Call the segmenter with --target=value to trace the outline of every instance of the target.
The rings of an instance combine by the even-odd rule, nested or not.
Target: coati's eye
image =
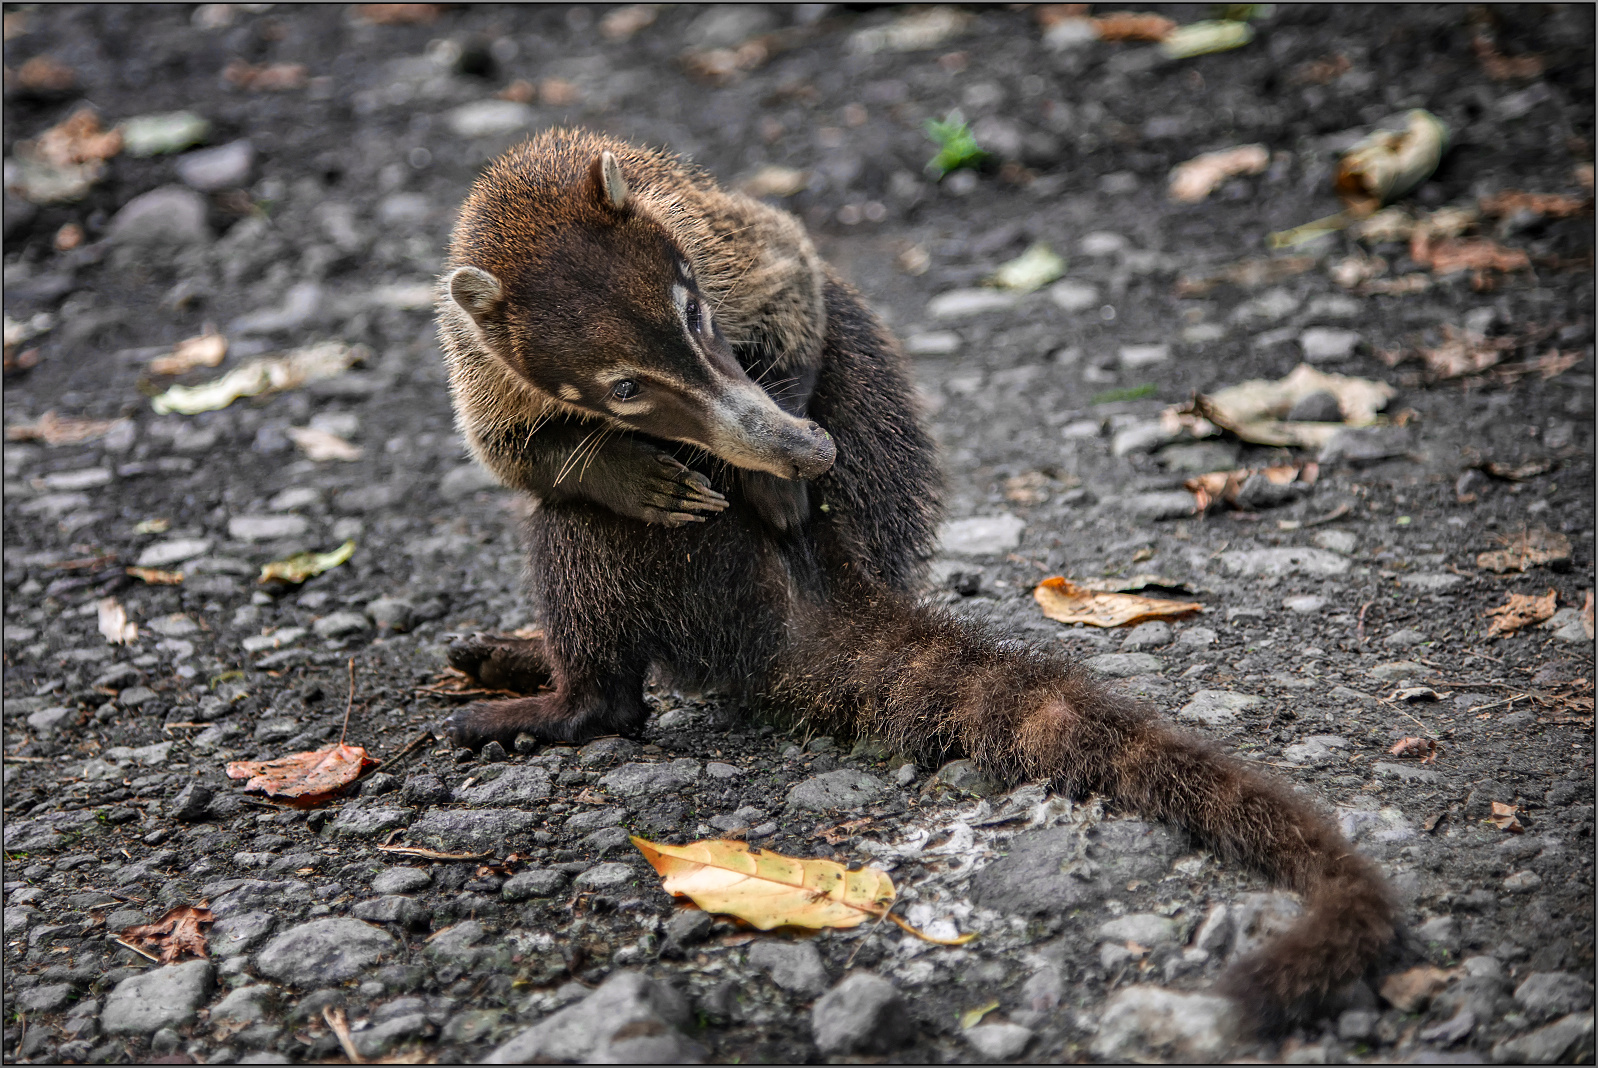
[[[619,400],[627,400],[635,396],[639,391],[639,385],[634,380],[621,380],[612,386],[612,395]]]
[[[696,298],[689,297],[684,308],[684,314],[688,328],[691,332],[696,333],[700,332],[701,326],[701,310]]]

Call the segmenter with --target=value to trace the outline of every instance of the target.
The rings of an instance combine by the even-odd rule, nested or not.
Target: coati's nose
[[[836,446],[827,430],[812,422],[807,424],[801,432],[805,447],[794,451],[793,459],[797,479],[810,480],[820,476],[830,469],[836,459]]]

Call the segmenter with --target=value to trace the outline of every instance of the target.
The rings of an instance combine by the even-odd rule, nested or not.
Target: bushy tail
[[[964,754],[1001,782],[1044,778],[1068,793],[1100,792],[1150,817],[1180,823],[1221,857],[1242,861],[1304,897],[1306,912],[1294,926],[1230,969],[1221,984],[1262,1027],[1275,1028],[1313,1014],[1331,993],[1362,974],[1393,937],[1393,903],[1373,864],[1356,853],[1332,822],[1294,793],[1286,784],[1151,715],[1135,701],[1108,692],[1081,667],[985,636],[972,627],[876,586],[836,591],[827,605],[808,607],[796,621],[782,667],[768,690],[776,701],[835,731],[877,733],[901,751],[931,761]]]

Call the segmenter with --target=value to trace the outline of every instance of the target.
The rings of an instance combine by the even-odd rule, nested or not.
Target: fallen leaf
[[[1580,612],[1580,620],[1589,641],[1593,640],[1595,636],[1594,607],[1594,591],[1590,589],[1586,591],[1584,604]]]
[[[1387,976],[1382,982],[1379,989],[1381,996],[1396,1008],[1405,1013],[1418,1012],[1425,1008],[1432,998],[1445,988],[1453,973],[1430,965],[1422,965],[1403,972]]]
[[[125,569],[125,573],[150,585],[181,585],[184,578],[183,572],[174,572],[142,567],[130,566]]]
[[[119,932],[118,936],[132,947],[146,953],[157,950],[161,963],[173,963],[186,954],[205,959],[208,955],[206,937],[201,928],[211,924],[215,918],[203,902],[201,907],[184,905],[174,907],[154,923],[130,926]]]
[[[1334,81],[1352,69],[1352,64],[1345,54],[1338,53],[1327,57],[1305,63],[1296,68],[1291,78],[1294,84],[1322,85]]]
[[[197,336],[186,339],[178,343],[171,353],[154,358],[149,365],[149,372],[160,375],[179,375],[198,367],[215,367],[221,363],[228,349],[228,341],[223,335],[208,331]]]
[[[809,181],[808,172],[794,168],[772,165],[763,167],[741,185],[742,192],[750,196],[783,198],[795,195],[807,188]]]
[[[271,562],[263,566],[257,582],[263,584],[273,581],[301,583],[347,561],[354,553],[357,544],[352,540],[348,540],[337,548],[325,553],[303,552],[281,560]]]
[[[297,807],[306,807],[330,800],[358,777],[365,768],[380,763],[359,746],[339,744],[324,749],[296,753],[270,761],[237,761],[226,764],[227,776],[235,779],[246,778],[245,792],[264,792],[267,796],[286,800]]]
[[[196,386],[174,385],[152,400],[152,406],[158,414],[178,413],[188,415],[225,408],[239,398],[298,388],[308,382],[337,376],[365,357],[364,346],[352,346],[336,341],[326,341],[297,350],[285,356],[258,359],[234,369],[218,379]]]
[[[1440,379],[1450,379],[1483,372],[1499,363],[1505,352],[1514,349],[1517,343],[1511,338],[1491,338],[1445,324],[1442,329],[1446,340],[1438,347],[1417,349],[1420,355],[1433,375]]]
[[[1291,464],[1208,473],[1184,480],[1183,487],[1194,494],[1198,512],[1203,512],[1220,503],[1245,510],[1285,502],[1285,496],[1257,490],[1249,486],[1249,480],[1256,477],[1270,486],[1313,486],[1318,478],[1319,464],[1311,463]]]
[[[1558,465],[1553,460],[1535,460],[1516,465],[1512,465],[1491,461],[1479,463],[1475,467],[1491,477],[1504,481],[1525,481],[1551,471]]]
[[[361,448],[330,432],[310,427],[291,427],[286,430],[287,436],[313,461],[325,461],[329,460],[358,461],[364,453]]]
[[[1414,189],[1435,171],[1448,144],[1449,130],[1437,117],[1421,108],[1406,113],[1404,130],[1378,129],[1351,147],[1340,160],[1334,183],[1336,192],[1356,215],[1367,215]]]
[[[1254,31],[1247,22],[1229,19],[1199,21],[1178,27],[1169,33],[1160,43],[1160,51],[1167,59],[1181,59],[1233,49],[1248,44],[1254,38]]]
[[[662,5],[657,4],[641,3],[614,9],[607,13],[600,21],[600,31],[607,40],[619,42],[627,40],[637,33],[653,24],[657,18]]]
[[[1392,386],[1373,380],[1323,373],[1306,364],[1300,364],[1286,377],[1278,381],[1252,380],[1207,395],[1197,394],[1189,404],[1168,408],[1161,414],[1162,425],[1171,436],[1185,433],[1193,437],[1209,437],[1226,430],[1250,443],[1322,449],[1342,428],[1375,425],[1379,412],[1397,392]],[[1345,419],[1342,423],[1287,422],[1284,418],[1300,399],[1322,391],[1333,394]]]
[[[48,55],[37,55],[26,61],[17,72],[18,83],[23,89],[36,93],[59,93],[72,89],[75,83],[75,72],[71,67]]]
[[[1532,527],[1511,538],[1499,536],[1495,539],[1506,548],[1479,554],[1476,558],[1477,566],[1492,572],[1525,571],[1530,567],[1569,562],[1572,555],[1572,545],[1566,535],[1541,527]]]
[[[1411,240],[1411,259],[1428,267],[1436,274],[1443,275],[1469,270],[1494,270],[1504,272],[1531,269],[1531,260],[1525,251],[1508,248],[1482,238],[1464,240],[1447,238],[1434,242],[1418,228]]]
[[[871,867],[850,872],[842,865],[829,860],[791,858],[764,850],[752,853],[745,842],[711,840],[676,846],[654,843],[634,835],[630,840],[663,877],[666,892],[688,897],[706,911],[735,916],[764,931],[783,926],[850,928],[884,914],[895,900],[896,893],[889,875]]]
[[[1129,12],[1114,12],[1094,17],[1091,20],[1100,39],[1107,41],[1140,41],[1157,42],[1165,40],[1176,28],[1176,23],[1160,15]]]
[[[1000,1007],[1001,1002],[997,1000],[992,1000],[980,1006],[962,1013],[959,1019],[961,1029],[968,1030],[980,1023],[985,1016]]]
[[[847,39],[847,50],[857,54],[873,54],[881,52],[901,53],[934,49],[964,33],[973,17],[959,8],[951,5],[941,5],[900,16],[885,25],[856,31]]]
[[[437,20],[442,11],[442,5],[425,3],[375,3],[354,5],[354,12],[359,19],[377,25],[406,25],[429,24]]]
[[[1473,49],[1484,72],[1492,80],[1499,81],[1531,79],[1540,75],[1544,68],[1542,58],[1534,53],[1510,57],[1499,52],[1495,42],[1486,34],[1478,34],[1473,40]]]
[[[132,532],[137,535],[150,534],[158,534],[166,532],[170,527],[170,520],[163,517],[142,520],[134,526]]]
[[[110,644],[130,644],[138,640],[139,632],[138,624],[128,621],[124,607],[113,597],[99,599],[97,604],[98,630]]]
[[[1389,750],[1390,755],[1402,758],[1422,758],[1421,763],[1434,763],[1438,752],[1435,740],[1416,737],[1405,737],[1393,745]]]
[[[1020,293],[1030,293],[1059,278],[1066,272],[1066,261],[1046,244],[1038,241],[1029,247],[1022,255],[1001,265],[994,273],[991,280],[998,287]]]
[[[381,851],[394,854],[432,860],[447,861],[465,861],[485,859],[493,855],[491,851],[476,853],[450,853],[422,847],[403,845],[380,845],[376,847]]]
[[[1318,261],[1313,256],[1275,256],[1249,258],[1208,273],[1183,276],[1177,283],[1178,296],[1201,296],[1224,284],[1234,284],[1246,289],[1255,289],[1282,281],[1314,269]]]
[[[1491,816],[1486,820],[1501,830],[1513,833],[1522,833],[1524,828],[1517,819],[1518,807],[1510,804],[1494,801],[1491,805]]]
[[[1423,701],[1437,701],[1448,695],[1425,686],[1415,686],[1396,689],[1387,699],[1406,702]]]
[[[57,416],[53,410],[47,412],[34,423],[15,425],[6,428],[6,439],[13,441],[39,440],[49,445],[81,444],[104,437],[118,420],[92,420]]]
[[[18,141],[6,170],[6,190],[36,204],[46,205],[80,200],[105,172],[105,162],[123,149],[123,135],[119,130],[103,131],[97,112],[85,105],[33,141]]]
[[[1576,351],[1561,353],[1557,351],[1552,351],[1528,361],[1515,364],[1499,364],[1492,369],[1493,377],[1506,382],[1512,382],[1531,374],[1536,374],[1544,381],[1548,381],[1575,366],[1583,357],[1583,353]]]
[[[1094,592],[1126,592],[1149,588],[1159,588],[1185,592],[1190,591],[1191,587],[1188,582],[1151,573],[1138,573],[1130,576],[1107,578],[1085,579],[1074,582],[1079,588]]]
[[[1510,190],[1505,190],[1498,193],[1481,197],[1477,203],[1483,215],[1503,217],[1525,212],[1544,217],[1561,218],[1579,215],[1593,210],[1592,197],[1577,197],[1560,194],[1541,194]]]
[[[1172,200],[1184,203],[1196,203],[1203,200],[1227,179],[1234,176],[1263,173],[1269,162],[1269,153],[1263,144],[1251,144],[1203,154],[1177,165],[1171,173],[1169,181],[1169,194]]]
[[[123,134],[117,130],[103,131],[97,111],[85,104],[65,120],[47,130],[32,143],[31,150],[37,158],[59,167],[100,163],[117,155],[123,148]]]
[[[1063,623],[1082,623],[1105,628],[1124,626],[1151,620],[1182,618],[1203,610],[1203,605],[1195,602],[1181,602],[1146,597],[1127,593],[1095,591],[1059,576],[1044,579],[1034,591],[1034,597],[1047,617]]]
[[[59,251],[69,251],[81,246],[86,237],[82,227],[75,223],[66,223],[56,233],[52,242],[53,246]]]
[[[236,57],[223,69],[223,78],[230,84],[249,92],[278,92],[302,89],[308,83],[308,72],[303,64],[280,63],[256,66]]]
[[[1546,595],[1540,597],[1533,595],[1509,594],[1505,604],[1490,610],[1486,614],[1492,621],[1486,636],[1490,638],[1495,636],[1512,634],[1525,627],[1552,617],[1556,610],[1557,592],[1550,588]]]

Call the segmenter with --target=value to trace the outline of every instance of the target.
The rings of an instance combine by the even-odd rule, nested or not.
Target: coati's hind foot
[[[451,641],[445,652],[450,666],[473,677],[485,687],[531,694],[549,685],[553,678],[543,637],[525,638],[503,637],[480,632]]]
[[[608,702],[601,699],[573,700],[570,694],[559,689],[528,697],[476,702],[463,706],[445,719],[442,725],[452,743],[458,747],[477,749],[491,741],[498,741],[508,749],[512,747],[518,735],[525,733],[542,742],[581,743],[603,735],[637,733],[647,717],[647,709],[642,702],[640,685],[630,700]]]

